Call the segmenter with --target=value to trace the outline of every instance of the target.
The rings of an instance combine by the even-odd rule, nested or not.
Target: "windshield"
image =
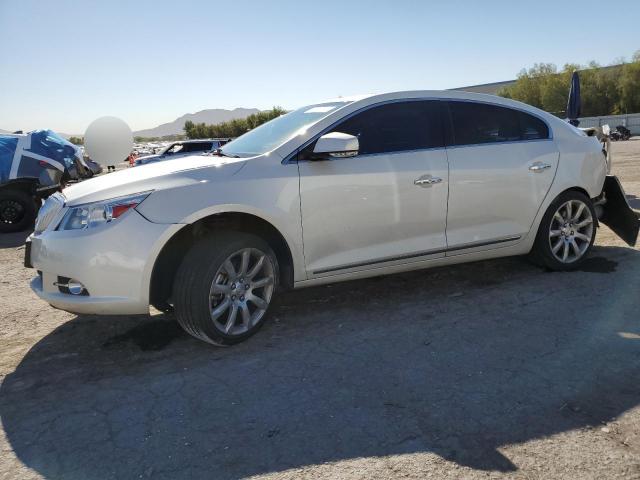
[[[221,150],[224,155],[246,157],[259,155],[272,150],[294,136],[300,131],[307,128],[336,110],[350,103],[345,101],[317,104],[308,106],[295,110],[270,121],[242,135],[224,146]]]

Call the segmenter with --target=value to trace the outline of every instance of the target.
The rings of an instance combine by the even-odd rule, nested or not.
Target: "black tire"
[[[206,342],[219,346],[232,345],[245,340],[256,333],[262,326],[267,318],[268,308],[279,277],[277,258],[270,246],[258,236],[240,232],[225,232],[211,235],[202,239],[190,249],[178,269],[173,288],[173,300],[176,319],[187,333]],[[245,249],[263,253],[269,261],[273,278],[270,287],[266,309],[262,309],[260,317],[253,326],[240,333],[225,333],[212,318],[212,302],[216,300],[211,295],[212,284],[219,275],[225,261],[231,256]],[[246,290],[247,294],[246,304],[249,305],[249,296],[250,290]],[[243,318],[237,318],[244,324]],[[219,294],[228,299],[225,294]],[[253,322],[247,321],[248,326]]]
[[[33,226],[35,221],[37,210],[36,202],[33,196],[26,192],[21,190],[10,188],[0,190],[0,233],[6,233],[23,231]]]
[[[595,210],[591,199],[579,191],[570,190],[562,193],[554,200],[548,208],[540,223],[534,245],[529,255],[530,260],[537,265],[555,271],[569,271],[577,269],[584,262],[591,250],[596,236],[597,219]],[[586,248],[579,258],[569,263],[564,263],[555,256],[552,250],[550,235],[555,213],[564,205],[570,201],[583,202],[591,215],[592,223],[591,239],[588,243],[584,241]]]

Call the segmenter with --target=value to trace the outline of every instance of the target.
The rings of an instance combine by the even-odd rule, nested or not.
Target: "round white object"
[[[92,160],[104,166],[112,166],[124,161],[131,152],[133,147],[133,135],[129,126],[122,120],[116,117],[106,116],[94,120],[87,128],[85,132],[84,139],[85,152]]]

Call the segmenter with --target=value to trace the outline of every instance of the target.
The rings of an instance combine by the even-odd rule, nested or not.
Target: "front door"
[[[298,159],[305,261],[310,277],[331,275],[443,256],[446,248],[445,234],[448,184],[448,164],[443,140],[440,116],[440,101],[404,101],[371,107],[348,118],[329,131],[355,135],[359,140],[359,154],[355,157],[319,161],[307,159],[314,143],[301,152]]]

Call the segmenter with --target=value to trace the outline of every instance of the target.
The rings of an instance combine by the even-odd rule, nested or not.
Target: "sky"
[[[83,133],[89,123],[100,116],[113,115],[124,119],[133,130],[154,127],[188,113],[210,108],[269,108],[276,105],[289,109],[338,96],[415,89],[442,89],[514,79],[520,70],[537,62],[585,64],[591,60],[607,65],[639,49],[640,1],[617,1],[615,9],[603,9],[601,1],[538,0],[534,2],[475,0],[418,1],[278,0],[188,1],[0,0],[0,130],[50,128],[63,133]]]

